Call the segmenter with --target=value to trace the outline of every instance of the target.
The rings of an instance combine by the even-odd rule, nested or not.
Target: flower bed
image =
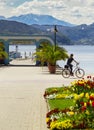
[[[79,80],[72,82],[71,86],[66,86],[68,87],[62,86],[64,87],[58,87],[48,88],[45,90],[44,97],[46,99],[48,107],[48,112],[46,115],[46,119],[47,127],[51,130],[61,130],[78,129],[94,129],[94,78],[93,78],[90,76],[89,76],[85,79]]]

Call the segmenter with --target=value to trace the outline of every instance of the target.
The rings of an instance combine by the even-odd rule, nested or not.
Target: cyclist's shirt
[[[67,61],[67,64],[71,64],[74,59],[73,58],[69,58]]]

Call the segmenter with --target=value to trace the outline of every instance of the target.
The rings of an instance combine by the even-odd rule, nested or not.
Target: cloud
[[[40,14],[46,14],[56,16],[59,14],[57,13],[63,13],[58,11],[62,11],[66,8],[64,2],[62,0],[58,0],[60,1],[58,2],[55,0],[54,1],[48,0],[43,0],[45,1],[40,0],[42,1],[34,0],[31,2],[26,2],[15,9],[14,9],[12,13],[15,14],[22,14],[23,11],[23,14],[31,13]]]
[[[6,4],[6,1],[4,1],[0,0],[0,9],[3,9]]]
[[[17,0],[12,0],[12,3],[11,0],[6,0],[5,2],[2,2],[2,6],[1,7],[3,8],[2,11],[3,13],[4,14],[8,16],[17,15],[32,13],[37,14],[44,14],[51,15],[61,20],[62,20],[72,23],[76,24],[80,24],[84,23],[89,24],[93,22],[94,20],[94,0],[58,0],[58,3],[57,0],[19,0],[21,1]],[[9,2],[10,1],[10,5],[8,4]],[[0,7],[0,12],[1,12],[1,8]],[[5,9],[5,12],[3,12],[4,11]],[[1,2],[0,4],[1,5]]]

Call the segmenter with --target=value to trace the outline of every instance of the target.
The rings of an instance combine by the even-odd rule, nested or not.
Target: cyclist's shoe
[[[69,75],[74,76],[74,74],[72,73]]]

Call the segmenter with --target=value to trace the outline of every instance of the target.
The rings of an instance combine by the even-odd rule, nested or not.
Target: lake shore
[[[75,60],[79,62],[80,63],[80,67],[85,70],[87,76],[88,73],[89,74],[93,74],[94,70],[94,59],[93,61],[94,55],[94,46],[86,45],[85,46],[81,45],[63,45],[60,47],[63,47],[67,50],[69,54],[73,53],[74,55]],[[31,57],[34,51],[35,53],[36,49],[36,46],[32,45],[34,46],[28,45],[19,45],[18,48],[18,52],[20,52],[22,56],[23,59],[24,57],[24,55],[26,51],[26,55],[28,58],[30,51],[31,53]],[[10,47],[10,51],[15,51],[15,45],[11,45]],[[66,63],[67,62],[64,61],[60,62],[60,66],[64,66]]]
[[[0,67],[0,128],[6,130],[47,130],[46,124],[45,121],[45,117],[47,110],[46,104],[44,99],[43,96],[45,89],[49,87],[61,87],[64,85],[70,85],[71,82],[75,80],[77,80],[77,78],[73,77],[68,78],[70,79],[64,79],[61,74],[61,71],[59,70],[55,73],[57,74],[49,74],[48,69],[47,67],[25,66],[24,65],[30,65],[31,61],[32,63],[31,59],[27,60],[16,60],[12,61],[10,66]],[[23,66],[19,66],[19,65],[23,65]]]

